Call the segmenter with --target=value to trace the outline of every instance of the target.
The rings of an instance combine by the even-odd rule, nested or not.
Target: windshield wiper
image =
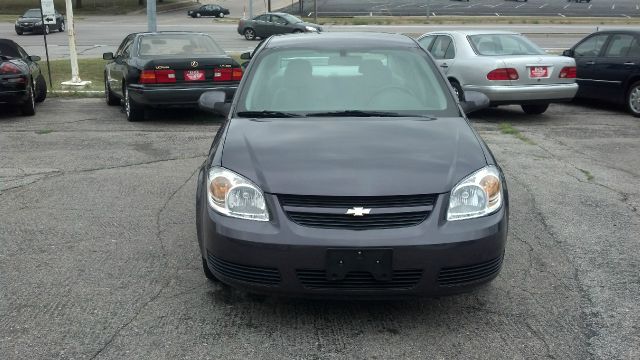
[[[254,118],[283,118],[302,117],[298,114],[276,111],[263,110],[261,111],[242,111],[235,114],[239,117]]]
[[[417,117],[434,119],[434,117],[430,115],[418,114],[404,114],[395,112],[377,111],[348,110],[342,110],[344,111],[321,112],[313,113],[309,113],[305,115],[308,117],[370,117]]]

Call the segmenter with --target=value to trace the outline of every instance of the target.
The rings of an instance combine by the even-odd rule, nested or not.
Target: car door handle
[[[632,62],[625,62],[624,65],[627,66],[633,66],[636,64]]]
[[[449,66],[445,63],[442,63],[440,66],[443,68],[447,68]]]
[[[595,65],[595,61],[589,61],[584,64],[588,65]]]

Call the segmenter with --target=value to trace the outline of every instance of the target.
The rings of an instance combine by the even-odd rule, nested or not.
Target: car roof
[[[16,45],[18,44],[14,41],[10,39],[4,39],[0,38],[0,43],[12,45]]]
[[[609,30],[605,30],[594,32],[594,34],[610,34],[614,33],[635,34],[640,34],[640,30],[624,29],[607,29]]]
[[[270,37],[263,47],[268,48],[292,47],[309,48],[308,47],[333,49],[340,47],[395,47],[399,48],[418,47],[417,42],[406,35],[392,33],[360,32],[322,32],[320,33],[310,33],[279,35]]]
[[[155,35],[170,34],[174,34],[195,35],[209,35],[207,34],[202,32],[188,31],[158,31],[154,32],[144,32],[132,33],[132,35],[140,36],[141,35]]]
[[[511,31],[498,30],[484,29],[474,30],[476,29],[471,29],[467,30],[451,30],[435,31],[429,32],[429,34],[444,33],[453,34],[457,34],[465,36],[470,35],[484,35],[503,34],[516,35],[520,35],[520,33]]]

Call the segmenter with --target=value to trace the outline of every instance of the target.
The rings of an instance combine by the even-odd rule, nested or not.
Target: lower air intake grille
[[[356,271],[348,273],[343,280],[335,281],[331,281],[327,280],[325,270],[320,270],[301,269],[297,271],[297,277],[304,287],[308,289],[335,290],[375,290],[398,289],[411,289],[420,281],[422,274],[422,269],[394,270],[392,280],[388,281],[378,281],[368,272],[364,272]]]
[[[438,284],[441,286],[454,286],[466,284],[482,280],[494,276],[500,271],[503,259],[503,255],[502,255],[494,259],[478,264],[463,266],[442,268],[438,276]]]
[[[242,265],[226,261],[218,258],[209,253],[208,254],[208,264],[210,268],[223,275],[229,278],[250,283],[265,285],[277,285],[280,281],[280,276],[279,271],[275,268],[261,267]]]

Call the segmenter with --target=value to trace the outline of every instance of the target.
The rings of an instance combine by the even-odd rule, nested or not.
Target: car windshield
[[[295,16],[289,14],[285,14],[281,16],[286,19],[289,23],[298,23],[303,22],[303,21]]]
[[[39,9],[29,9],[31,10],[27,10],[24,14],[23,17],[34,18],[39,18],[41,17],[41,13]]]
[[[17,50],[13,47],[9,45],[4,43],[0,43],[0,56],[16,58],[20,57],[20,55]]]
[[[140,38],[138,55],[143,57],[148,56],[198,56],[196,55],[208,56],[225,55],[226,53],[215,43],[211,37],[203,34],[158,34],[154,35],[145,35]]]
[[[459,112],[440,73],[423,51],[417,48],[371,49],[344,50],[286,49],[267,49],[265,55],[259,55],[239,98],[237,113],[254,114],[258,112],[285,112],[289,118],[293,113],[302,116],[333,112],[338,116],[377,116],[373,112],[410,116],[459,116]]]
[[[543,55],[547,53],[523,36],[515,34],[483,34],[481,35],[471,35],[468,37],[470,42],[477,54],[487,56],[514,55]]]

